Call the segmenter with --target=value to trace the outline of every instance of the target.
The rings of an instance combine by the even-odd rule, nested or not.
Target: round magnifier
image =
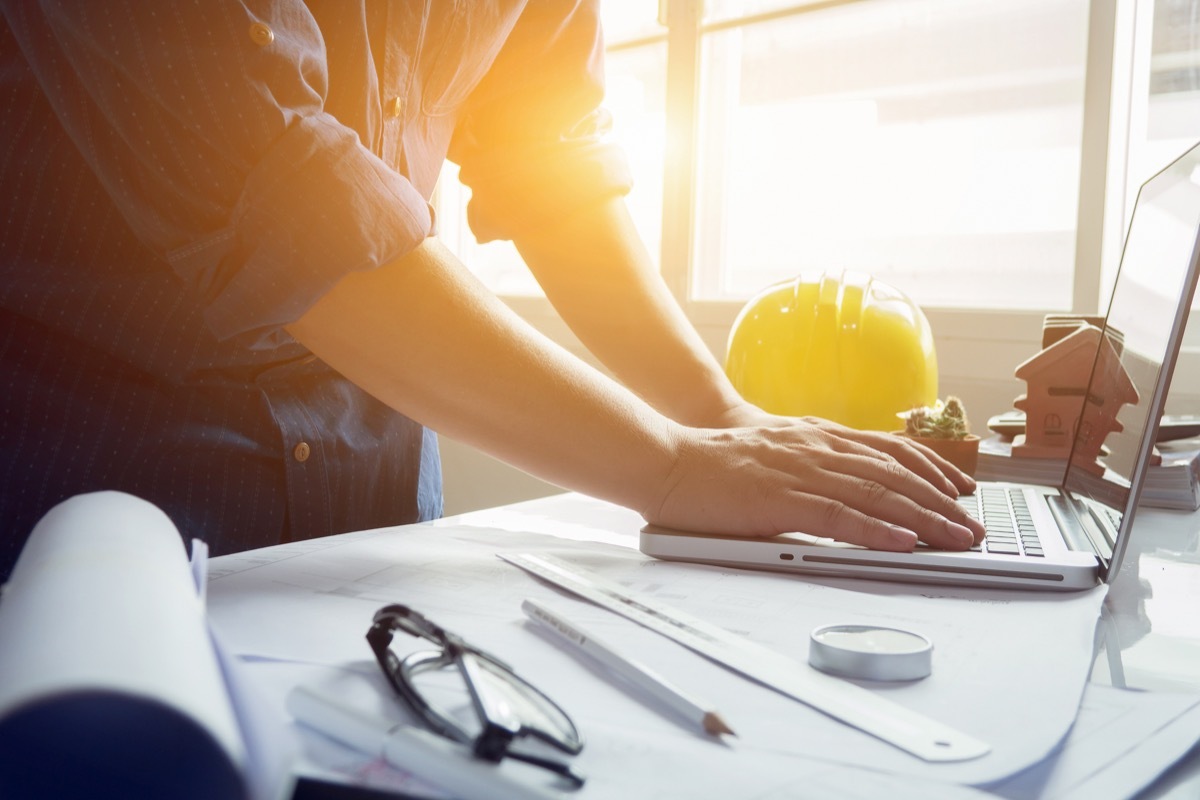
[[[810,637],[809,663],[817,669],[827,673],[847,678],[880,681],[906,681],[924,678],[932,672],[932,641],[920,634],[891,627],[851,624],[834,624],[819,627],[813,630]]]

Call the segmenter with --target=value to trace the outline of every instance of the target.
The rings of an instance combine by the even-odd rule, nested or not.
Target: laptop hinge
[[[1070,549],[1075,551],[1092,553],[1105,562],[1111,557],[1111,547],[1103,530],[1086,507],[1079,502],[1061,494],[1046,495],[1047,503]]]

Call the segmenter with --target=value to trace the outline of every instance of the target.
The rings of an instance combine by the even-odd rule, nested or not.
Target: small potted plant
[[[897,415],[905,420],[905,429],[897,433],[919,442],[937,453],[967,474],[973,476],[977,468],[980,437],[970,433],[968,420],[961,399],[950,395],[944,402],[939,399],[933,407],[916,407]]]

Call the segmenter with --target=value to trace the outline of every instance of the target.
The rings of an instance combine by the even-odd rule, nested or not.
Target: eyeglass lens
[[[538,753],[538,740],[572,756],[581,751],[583,742],[571,720],[554,701],[514,673],[508,665],[475,648],[405,606],[393,605],[380,610],[367,637],[393,687],[426,724],[447,737],[471,745],[477,757],[497,761],[507,756],[550,769],[578,786],[584,781],[567,766]],[[392,649],[392,630],[398,629],[442,646],[439,651],[418,651],[399,658]]]

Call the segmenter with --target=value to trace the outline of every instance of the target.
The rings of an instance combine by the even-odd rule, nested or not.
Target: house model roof
[[[1086,324],[1049,346],[1017,367],[1014,375],[1028,384],[1028,393],[1017,398],[1013,407],[1026,411],[1026,434],[1014,443],[1012,454],[1035,458],[1061,457],[1070,452],[1071,442],[1075,440],[1077,461],[1086,468],[1102,473],[1103,465],[1099,461],[1107,434],[1123,429],[1116,416],[1124,404],[1138,402],[1138,394],[1122,362],[1118,351],[1100,328]],[[1094,368],[1097,381],[1092,391],[1085,397]]]
[[[1095,353],[1102,336],[1101,329],[1089,324],[1082,324],[1079,329],[1051,345],[1020,364],[1015,371],[1016,377],[1027,382],[1035,376],[1053,375],[1053,384],[1084,388],[1087,384],[1091,373]]]

